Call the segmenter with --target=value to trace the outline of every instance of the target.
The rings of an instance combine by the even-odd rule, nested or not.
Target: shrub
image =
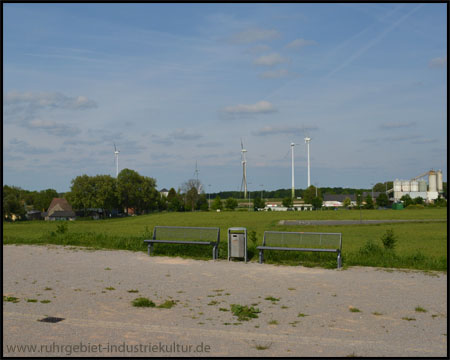
[[[257,312],[258,313],[262,312],[257,308],[239,305],[237,304],[232,304],[231,306],[231,310],[235,316],[237,316],[239,321],[247,321],[251,319],[249,318],[258,318]]]
[[[62,223],[58,225],[57,224],[57,228],[56,233],[61,234],[63,234],[67,232],[68,230],[68,226],[66,222],[64,222]]]
[[[251,241],[254,246],[256,246],[257,240],[256,233],[257,232],[253,230],[249,232],[248,235],[249,240]]]
[[[381,237],[381,239],[385,248],[385,249],[392,250],[394,249],[396,245],[397,239],[394,233],[394,230],[392,229],[387,229],[385,234]]]
[[[139,297],[132,301],[132,305],[136,307],[155,307],[155,303],[147,298],[141,297]]]

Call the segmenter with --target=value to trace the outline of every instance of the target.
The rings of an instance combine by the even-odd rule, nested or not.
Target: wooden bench
[[[186,244],[197,245],[209,245],[213,246],[213,259],[218,259],[218,249],[220,237],[220,228],[212,227],[192,227],[170,226],[154,226],[152,239],[143,240],[148,246],[148,255],[151,255],[153,248],[153,244],[158,243]]]
[[[271,250],[294,251],[319,252],[332,252],[337,253],[337,269],[342,266],[341,256],[342,244],[342,233],[319,233],[297,232],[289,232],[265,231],[262,246],[258,246],[259,254],[259,263],[263,263],[264,259],[264,250]]]

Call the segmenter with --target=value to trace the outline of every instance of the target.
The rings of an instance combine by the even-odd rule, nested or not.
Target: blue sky
[[[33,190],[53,188],[61,192],[69,191],[72,179],[79,175],[115,174],[114,143],[119,147],[119,169],[129,168],[156,179],[158,188],[177,188],[194,176],[196,162],[205,191],[239,190],[242,178],[240,146],[241,137],[247,150],[247,174],[250,190],[291,188],[290,142],[299,143],[295,148],[295,188],[305,188],[307,184],[306,147],[303,137],[311,136],[311,183],[319,186],[370,187],[373,183],[411,178],[431,169],[441,169],[447,182],[447,4],[405,4],[349,3],[344,4],[3,4],[3,183]]]

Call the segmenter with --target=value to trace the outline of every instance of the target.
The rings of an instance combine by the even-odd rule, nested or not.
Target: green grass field
[[[392,267],[447,271],[447,208],[428,208],[418,210],[362,210],[352,210],[301,212],[258,212],[238,211],[230,212],[158,213],[149,215],[96,221],[95,220],[67,222],[67,229],[61,234],[61,222],[52,222],[36,221],[12,223],[3,223],[3,244],[56,244],[111,249],[121,249],[137,251],[146,251],[143,239],[150,238],[153,227],[157,225],[219,227],[221,233],[220,258],[227,258],[227,228],[232,227],[246,227],[248,232],[255,231],[257,240],[256,244],[249,241],[249,260],[257,261],[256,245],[261,244],[264,231],[342,232],[343,236],[343,266],[355,265]],[[330,254],[287,252],[265,252],[266,262],[317,266],[335,267],[335,256]],[[359,220],[361,215],[363,220],[418,219],[424,222],[371,225],[318,226],[282,226],[277,224],[281,220]],[[211,248],[204,246],[196,246],[156,244],[154,254],[189,257],[207,259],[211,258]],[[384,251],[381,238],[387,229],[393,229],[398,239],[397,245],[394,251]],[[431,219],[445,220],[441,222],[426,222]]]

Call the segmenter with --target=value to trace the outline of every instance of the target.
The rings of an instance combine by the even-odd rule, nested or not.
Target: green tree
[[[189,209],[192,211],[194,211],[197,205],[198,199],[199,201],[200,192],[199,192],[202,187],[201,183],[199,180],[195,179],[190,179],[181,185],[181,191],[184,195],[184,201],[185,209]]]
[[[84,174],[85,175],[78,176],[71,181],[71,192],[66,194],[66,198],[74,209],[78,209],[83,210],[85,216],[86,214],[86,209],[95,207],[94,203],[95,193],[95,189],[91,180],[89,176]]]
[[[169,191],[167,198],[167,210],[170,211],[183,211],[184,207],[183,202],[180,196],[181,195],[177,193],[173,187]]]
[[[348,208],[351,204],[351,199],[348,197],[346,197],[343,202],[343,207]]]
[[[92,190],[93,191],[92,202],[91,204],[93,208],[99,208],[103,210],[103,216],[106,217],[106,211],[112,212],[110,211],[119,207],[119,199],[117,187],[117,180],[109,175],[97,175],[89,179],[89,183]]]
[[[411,198],[409,194],[407,194],[403,195],[400,199],[402,201],[405,208],[410,205],[413,204],[413,200]]]
[[[208,211],[208,201],[205,193],[201,193],[199,197],[197,202],[196,209],[203,211]]]
[[[414,204],[416,204],[423,205],[424,203],[424,199],[422,197],[418,197],[413,200]]]
[[[214,210],[222,210],[223,207],[221,199],[219,195],[217,195],[212,204],[211,207]]]
[[[290,208],[293,206],[293,199],[290,197],[285,197],[282,201],[282,205],[285,207]]]
[[[368,194],[365,199],[366,204],[365,204],[364,208],[367,209],[374,209],[374,205],[373,200],[371,194]]]
[[[152,211],[157,210],[160,196],[159,192],[156,189],[156,180],[153,178],[144,176],[140,176],[140,183],[138,200],[136,205],[140,213],[144,213]]]
[[[322,207],[323,201],[320,197],[314,197],[311,202],[311,205],[312,203],[314,209],[320,209]]]
[[[22,200],[22,195],[23,191],[21,188],[13,186],[3,185],[3,216],[6,217],[11,218],[13,214],[21,219],[24,219],[26,213],[24,205],[24,200]]]
[[[256,196],[253,200],[253,205],[255,210],[258,209],[263,209],[265,207],[265,203],[264,199],[261,198]]]
[[[321,198],[322,200],[322,197],[320,189],[316,188],[316,187],[312,185],[306,189],[303,193],[303,199],[306,204],[312,204],[313,199],[316,197],[316,189],[317,191],[317,197]]]
[[[238,203],[236,199],[232,197],[230,197],[226,200],[225,204],[225,208],[230,210],[234,210],[238,205]]]
[[[142,181],[141,177],[136,171],[128,169],[123,169],[119,174],[117,178],[117,186],[118,190],[119,200],[121,207],[125,208],[127,213],[129,208],[137,208],[139,204],[140,199],[139,198],[142,194]]]
[[[387,197],[386,193],[382,192],[382,194],[381,192],[377,198],[376,197],[376,202],[377,206],[382,207],[386,207],[388,205],[389,201],[388,196]]]

